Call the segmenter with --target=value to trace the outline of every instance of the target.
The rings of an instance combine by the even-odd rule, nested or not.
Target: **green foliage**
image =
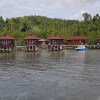
[[[40,38],[46,38],[53,35],[58,35],[64,37],[62,38],[67,38],[71,36],[79,35],[88,36],[89,38],[89,44],[91,44],[95,43],[96,39],[96,38],[100,37],[100,19],[99,14],[97,14],[92,18],[90,14],[86,13],[83,14],[84,20],[85,21],[71,20],[56,19],[53,19],[41,16],[29,16],[19,17],[15,18],[7,19],[4,21],[2,17],[0,17],[0,36],[6,34],[8,34],[13,36],[17,39],[16,40],[17,45],[23,45],[24,43],[24,39],[23,41],[24,36],[30,35],[33,34]]]
[[[3,32],[4,27],[5,23],[2,17],[0,17],[0,31]]]

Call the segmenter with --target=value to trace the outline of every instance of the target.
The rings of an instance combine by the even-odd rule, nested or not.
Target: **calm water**
[[[44,51],[33,53],[20,52],[14,53],[4,54],[0,54],[0,100],[100,100],[100,51],[98,50],[91,50],[84,52],[70,51],[66,50],[64,51],[58,52]]]

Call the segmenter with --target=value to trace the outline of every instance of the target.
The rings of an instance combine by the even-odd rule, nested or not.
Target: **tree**
[[[0,20],[0,31],[3,31],[4,27],[4,21],[1,15]]]
[[[96,14],[96,18],[99,19],[99,14]]]
[[[95,15],[93,18],[93,23],[95,23],[97,19],[97,17]]]
[[[90,21],[92,17],[91,16],[91,15],[87,13],[83,13],[82,16],[84,17],[84,21]]]

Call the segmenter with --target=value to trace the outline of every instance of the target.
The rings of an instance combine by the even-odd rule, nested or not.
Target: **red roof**
[[[69,40],[85,40],[89,39],[85,36],[73,36],[69,38],[66,39]]]
[[[40,39],[34,35],[31,35],[29,36],[24,37],[25,40],[29,40],[36,39]]]
[[[64,39],[59,36],[52,36],[46,39],[50,40],[55,39],[63,40]]]
[[[5,36],[1,36],[0,39],[1,40],[14,40],[16,39],[9,35],[3,35]]]
[[[100,40],[100,36],[99,38],[96,39],[99,40]]]

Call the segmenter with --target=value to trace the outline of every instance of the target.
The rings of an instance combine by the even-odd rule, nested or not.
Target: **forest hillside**
[[[94,15],[96,16],[91,17],[91,15],[87,13],[83,13],[83,15],[82,15],[84,19],[83,21],[75,20],[69,20],[53,18],[49,18],[42,16],[28,16],[13,18],[7,18],[5,21],[1,15],[0,20],[0,36],[5,35],[3,34],[8,34],[16,38],[17,43],[18,45],[22,45],[24,42],[23,40],[24,36],[30,35],[33,34],[40,38],[46,38],[53,35],[58,35],[64,37],[62,38],[67,38],[71,36],[80,36],[78,35],[87,36],[89,39],[89,44],[93,44],[95,43],[97,38],[100,37],[100,18],[99,14]]]

